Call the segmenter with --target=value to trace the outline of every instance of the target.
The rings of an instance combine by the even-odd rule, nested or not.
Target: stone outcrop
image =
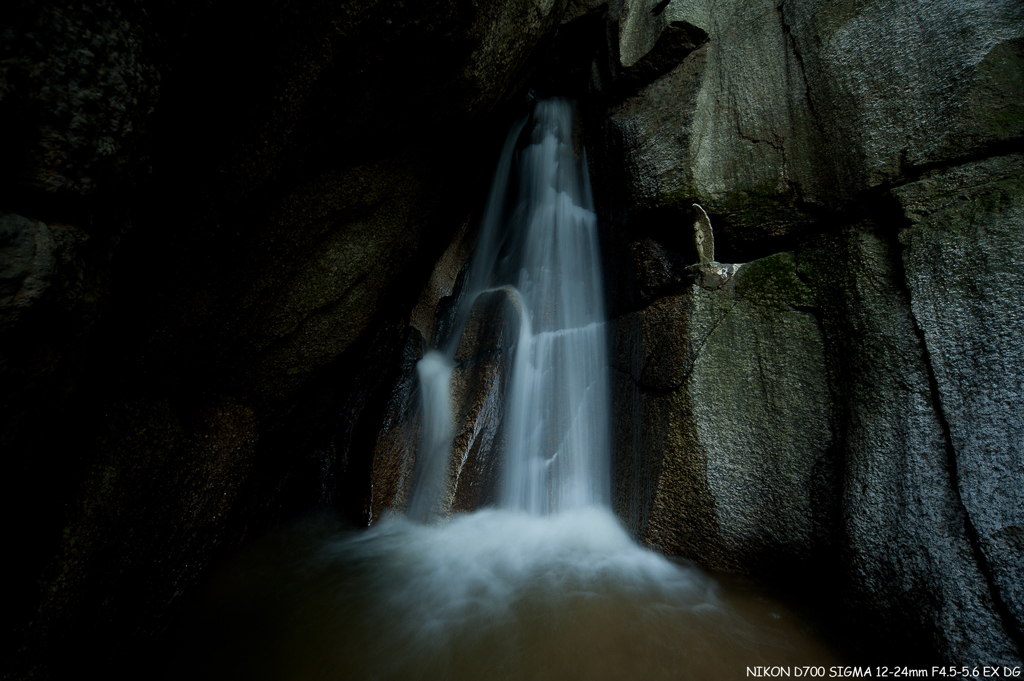
[[[505,408],[504,394],[512,369],[522,316],[522,305],[517,291],[509,286],[482,292],[475,301],[455,354],[455,360],[458,364],[452,376],[453,417],[456,426],[453,449],[449,512],[469,511],[492,504],[496,498],[501,451],[502,425]]]
[[[728,6],[712,2],[658,2],[654,0],[629,0],[609,5],[611,73],[642,60],[679,25],[694,25],[707,33],[707,42],[688,54],[661,77],[607,110],[606,134],[612,155],[624,157],[623,172],[608,183],[610,191],[619,183],[626,187],[625,201],[635,211],[669,208],[685,211],[693,200],[701,203],[738,248],[753,240],[778,240],[806,228],[816,208],[847,208],[864,189],[906,180],[916,169],[985,151],[1024,135],[1020,78],[1024,15],[1019,4],[1008,0],[986,5],[984,11],[956,2],[895,7],[880,1],[837,7],[817,3],[764,0]]]
[[[900,266],[898,244],[875,225],[859,224],[830,239],[822,238],[802,252],[800,270],[822,305],[822,321],[837,404],[835,434],[842,479],[839,564],[845,576],[846,600],[860,626],[872,627],[881,641],[902,641],[898,645],[939,652],[948,660],[993,659],[1012,665],[1017,654],[1012,636],[999,616],[997,595],[992,592],[960,498],[943,409],[934,390],[929,355],[921,340]]]
[[[900,232],[905,273],[914,317],[922,333],[952,454],[953,485],[964,510],[969,533],[976,536],[976,550],[990,580],[992,592],[1005,609],[1006,624],[1020,641],[1024,636],[1024,568],[1018,557],[1024,555],[1024,427],[1024,310],[1024,183],[1021,178],[1024,156],[1019,154],[991,158],[931,174],[893,191],[911,224]]]
[[[841,574],[843,598],[853,621],[876,631],[877,640],[957,660],[989,659],[1016,665],[1021,641],[1019,547],[1023,466],[1020,444],[1020,347],[1022,290],[1020,154],[1012,154],[935,170],[873,198],[878,216],[809,239],[792,255],[779,255],[742,266],[723,286],[704,266],[686,269],[675,255],[647,239],[633,247],[637,310],[618,318],[619,386],[618,504],[640,538],[669,553],[682,553],[714,568],[761,573],[812,565]],[[743,286],[753,270],[784,262],[787,286],[764,285],[787,294],[766,307],[753,306],[761,286]],[[774,308],[772,324],[751,311]]]
[[[619,432],[617,503],[638,535],[669,552],[682,552],[707,565],[748,572],[799,570],[814,563],[843,575],[845,603],[852,619],[878,628],[877,642],[906,640],[928,660],[1019,660],[1022,646],[1020,592],[1021,460],[1020,355],[1021,260],[1019,154],[1024,135],[1023,68],[1024,8],[1018,3],[900,5],[878,2],[837,4],[766,0],[726,6],[718,2],[624,1],[604,5],[606,43],[592,64],[590,123],[599,213],[630,230],[612,250],[613,306],[617,316]],[[790,326],[725,315],[710,301],[737,301],[738,283],[706,268],[687,270],[700,256],[687,245],[694,201],[711,215],[719,260],[767,262],[771,253],[793,252],[796,284],[780,315]],[[773,386],[806,396],[792,419],[813,424],[775,450],[757,435],[772,421]],[[723,324],[705,338],[692,335],[717,311]],[[762,342],[769,337],[790,353],[807,350],[796,362]],[[629,80],[629,69],[647,63],[646,77]],[[593,3],[575,3],[579,16],[593,16]],[[794,486],[809,493],[810,504],[791,495]],[[767,379],[750,372],[755,356]],[[789,471],[788,485],[771,476]],[[743,282],[749,263],[732,278]],[[807,331],[787,339],[786,328]]]
[[[495,499],[500,459],[505,392],[517,343],[521,316],[521,304],[514,288],[508,286],[481,292],[473,303],[453,357],[456,364],[451,376],[450,395],[454,433],[449,459],[435,506],[437,515],[444,517],[454,512],[469,511],[491,504]],[[402,511],[408,507],[421,472],[417,467],[421,444],[422,408],[415,363],[422,355],[422,344],[419,353],[408,351],[402,376],[392,392],[384,425],[378,436],[373,458],[372,483],[373,494],[370,506],[370,521],[380,518],[388,510]],[[419,333],[412,329],[410,338],[419,338]]]
[[[685,555],[711,568],[818,584],[823,570],[849,612],[850,624],[868,630],[870,655],[955,660],[991,659],[1013,667],[1019,659],[1019,550],[1021,451],[1017,445],[1019,370],[1018,345],[1000,339],[1019,336],[1019,220],[1018,157],[1003,157],[946,170],[894,190],[911,219],[897,235],[869,219],[808,241],[795,254],[783,253],[747,264],[680,267],[672,253],[647,240],[633,249],[638,309],[616,319],[616,508],[641,540],[667,553]]]

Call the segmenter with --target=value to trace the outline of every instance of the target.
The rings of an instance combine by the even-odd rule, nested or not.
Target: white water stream
[[[714,579],[637,546],[610,511],[609,381],[599,247],[584,154],[572,146],[573,108],[562,100],[539,102],[531,120],[517,123],[506,142],[468,277],[468,291],[455,328],[464,325],[476,292],[511,283],[519,291],[524,311],[507,396],[508,435],[499,507],[432,523],[453,436],[449,385],[458,333],[448,346],[427,354],[419,365],[425,431],[419,484],[407,516],[386,517],[364,532],[338,531],[312,521],[239,559],[226,570],[217,591],[217,613],[241,613],[210,619],[215,629],[239,640],[219,646],[207,670],[211,678],[323,679],[550,679],[554,680],[744,678],[746,666],[826,663],[830,656],[802,633],[778,603],[723,599]]]
[[[515,124],[506,141],[487,206],[456,328],[462,328],[477,295],[488,288],[512,284],[519,293],[522,313],[511,378],[505,399],[507,411],[500,506],[537,515],[610,503],[609,388],[601,257],[585,154],[572,148],[574,111],[566,100],[552,99],[538,103],[530,120]],[[459,339],[457,332],[445,348],[428,353],[419,364],[424,429],[419,481],[407,514],[423,522],[433,519],[447,466],[453,429],[448,384]]]

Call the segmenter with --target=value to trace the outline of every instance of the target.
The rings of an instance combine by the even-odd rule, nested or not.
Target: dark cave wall
[[[518,102],[532,49],[547,38],[563,4],[481,3],[466,0],[388,7],[375,3],[267,3],[242,10],[207,2],[7,3],[0,11],[0,124],[4,162],[0,194],[0,394],[3,408],[0,447],[8,456],[3,492],[9,517],[18,518],[11,547],[21,588],[5,596],[4,654],[15,676],[60,677],[80,668],[102,667],[115,676],[143,662],[210,566],[232,548],[276,522],[321,505],[336,505],[360,521],[369,467],[358,446],[403,345],[409,310],[447,241],[473,212],[486,187],[479,167],[489,165],[510,102]]]

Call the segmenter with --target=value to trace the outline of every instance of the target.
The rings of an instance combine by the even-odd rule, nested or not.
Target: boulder
[[[453,428],[453,439],[436,502],[428,504],[441,517],[486,506],[494,501],[500,460],[504,394],[518,337],[521,309],[518,292],[511,286],[481,292],[474,301],[455,352],[450,387]],[[424,473],[417,467],[422,437],[422,405],[414,361],[409,361],[401,379],[392,394],[387,417],[378,437],[373,467],[371,519],[377,519],[390,510],[402,511],[408,507],[418,480]]]
[[[370,469],[369,493],[366,502],[366,521],[370,525],[390,512],[403,512],[410,504],[416,481],[416,461],[422,435],[422,409],[416,363],[422,358],[424,351],[423,338],[416,329],[410,328],[403,351],[401,370],[397,381],[392,385],[383,419],[376,437]]]
[[[510,285],[480,293],[474,303],[454,357],[458,364],[452,375],[453,416],[456,429],[451,458],[453,467],[451,475],[450,512],[469,511],[493,504],[496,500],[502,448],[502,424],[505,407],[505,393],[516,351],[522,314],[522,305],[518,292]]]

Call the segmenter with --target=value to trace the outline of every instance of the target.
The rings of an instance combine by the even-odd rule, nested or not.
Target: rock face
[[[476,510],[494,501],[500,460],[505,391],[517,342],[521,316],[519,294],[510,286],[481,292],[474,302],[454,356],[456,364],[451,376],[450,395],[454,433],[448,468],[443,477],[435,514],[444,518],[454,512]],[[420,450],[423,413],[415,364],[422,354],[409,352],[401,379],[393,390],[385,423],[378,437],[373,459],[371,521],[381,517],[388,510],[406,510],[422,472],[417,467]]]
[[[792,254],[782,254],[744,266],[700,265],[701,269],[720,268],[722,273],[705,273],[675,294],[661,297],[637,312],[619,318],[619,339],[630,337],[628,329],[634,329],[634,346],[619,344],[617,371],[620,401],[614,411],[633,415],[620,424],[617,448],[621,512],[639,521],[633,528],[644,541],[669,553],[694,557],[715,569],[772,571],[773,563],[798,556],[808,560],[826,544],[833,519],[836,471],[832,454],[831,399],[826,375],[822,334],[812,312],[815,303],[809,289],[797,278]],[[631,478],[624,463],[650,455],[659,452],[644,468],[654,472],[647,480]],[[646,496],[640,508],[628,508],[628,502]],[[631,353],[640,350],[640,364],[630,363]],[[648,494],[640,496],[629,489],[639,484]]]
[[[1019,639],[1024,632],[1024,569],[1018,557],[1024,555],[1024,431],[1024,315],[1024,184],[1021,179],[1024,156],[1018,154],[992,158],[935,173],[893,191],[911,222],[899,235],[913,312],[922,333],[952,451],[956,490],[964,507],[969,531],[976,536],[978,557],[989,576],[994,597],[1005,607],[1009,625]]]
[[[896,189],[905,204],[939,224],[915,222],[901,230],[899,239],[964,239],[958,248],[945,247],[914,262],[910,246],[901,255],[895,234],[868,220],[806,242],[796,254],[783,253],[744,265],[678,267],[670,253],[649,242],[634,249],[639,309],[616,319],[617,509],[641,540],[669,554],[684,555],[715,569],[816,583],[821,570],[835,574],[852,625],[873,630],[873,655],[920,659],[991,659],[1013,667],[1019,659],[1019,583],[1016,538],[1020,522],[1021,452],[1014,444],[1017,402],[971,411],[964,405],[948,417],[949,401],[1011,396],[1020,384],[1016,345],[997,342],[1005,334],[1016,336],[1020,268],[1013,266],[1019,248],[1016,177],[1004,174],[1018,159],[999,158],[948,171]],[[916,282],[945,297],[933,325],[968,323],[991,331],[991,338],[961,326],[943,335],[949,354],[973,353],[955,363],[962,380],[973,381],[996,370],[982,391],[946,386],[918,315],[912,262],[925,270]],[[934,273],[945,265],[963,272],[962,288],[953,272]],[[978,434],[970,441],[954,435],[959,427]],[[1007,288],[979,297],[979,286]],[[961,211],[953,221],[941,222],[951,209]]]
[[[457,366],[452,377],[452,403],[459,406],[453,413],[456,430],[453,445],[453,470],[451,475],[450,512],[469,511],[488,505],[495,500],[500,460],[505,390],[512,369],[522,316],[522,304],[515,288],[507,286],[481,293],[475,301],[455,355]]]
[[[473,211],[480,166],[492,163],[486,131],[505,127],[506,108],[521,97],[538,48],[548,43],[565,9],[565,0],[480,3],[473,0],[437,0],[406,7],[370,2],[288,2],[252,6],[244,12],[203,2],[105,1],[73,5],[41,0],[6,4],[0,10],[0,268],[0,446],[12,463],[2,486],[9,516],[28,519],[12,531],[18,582],[30,585],[4,601],[4,654],[15,674],[64,677],[74,668],[102,667],[115,676],[147,652],[214,560],[266,525],[320,504],[334,504],[362,521],[370,476],[370,450],[401,360],[409,311],[446,241]]]
[[[823,6],[819,3],[766,0],[727,6],[711,2],[671,2],[663,6],[655,0],[626,0],[618,13],[609,5],[615,39],[609,51],[613,72],[642,60],[679,25],[693,25],[707,33],[707,42],[649,85],[609,108],[607,134],[613,155],[624,155],[623,173],[614,179],[626,186],[626,201],[634,211],[670,208],[685,211],[694,199],[704,206],[738,249],[753,239],[779,238],[808,227],[810,208],[844,208],[864,189],[903,180],[915,169],[973,154],[1024,135],[1021,96],[1022,7],[1011,1],[975,5],[955,2],[895,6],[881,2]]]
[[[972,3],[942,2],[925,7],[874,2],[858,7],[822,8],[817,2],[785,2],[781,13],[806,78],[808,100],[825,140],[825,153],[834,158],[839,191],[850,197],[863,188],[899,180],[914,168],[961,157],[1022,136],[1020,70],[1024,9],[1017,2]]]
[[[875,225],[861,224],[846,229],[838,238],[822,239],[802,252],[800,269],[822,305],[822,325],[830,350],[829,360],[837,403],[836,437],[842,469],[841,559],[846,578],[847,597],[864,626],[874,627],[882,639],[905,640],[910,631],[918,650],[936,650],[952,659],[993,659],[1012,664],[1016,654],[1012,631],[1006,631],[960,497],[942,406],[937,402],[927,350],[922,346],[909,295],[901,276],[898,243],[881,235]]]
[[[605,45],[592,64],[590,115],[600,213],[626,225],[613,256],[620,415],[617,502],[641,539],[712,566],[745,572],[824,570],[842,574],[848,616],[877,630],[877,642],[912,639],[923,660],[1020,660],[1022,642],[1020,559],[1022,445],[1020,336],[1022,287],[1019,174],[1022,164],[1024,7],[1017,2],[904,4],[759,1],[737,4],[629,0],[605,5]],[[739,293],[750,269],[785,257],[793,274],[772,323]],[[719,260],[748,262],[731,278],[688,266],[699,258],[686,244],[694,201],[710,213]],[[645,78],[629,79],[628,70],[646,62]]]

